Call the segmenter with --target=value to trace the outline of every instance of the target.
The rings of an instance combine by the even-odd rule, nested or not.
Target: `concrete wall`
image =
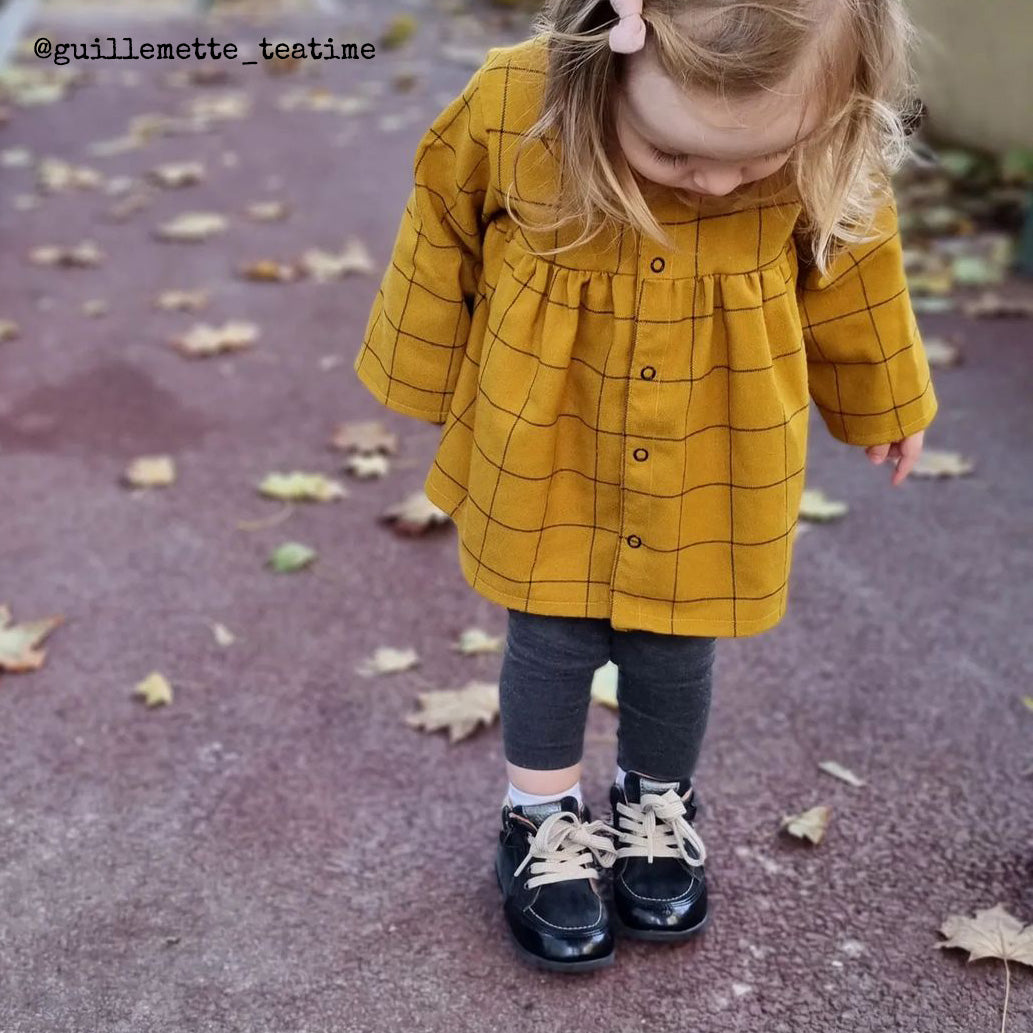
[[[907,0],[911,15],[922,35],[914,53],[921,95],[931,109],[927,123],[931,131],[955,143],[976,145],[998,151],[1017,146],[1033,147],[1033,0]]]

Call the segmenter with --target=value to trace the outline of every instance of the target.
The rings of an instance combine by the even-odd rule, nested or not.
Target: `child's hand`
[[[866,448],[867,455],[874,464],[880,464],[888,457],[897,461],[891,482],[891,486],[897,486],[903,482],[922,452],[924,434],[923,430],[891,444],[873,445]]]

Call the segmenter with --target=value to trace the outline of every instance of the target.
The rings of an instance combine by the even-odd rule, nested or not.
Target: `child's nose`
[[[729,170],[701,170],[690,174],[690,179],[695,189],[715,195],[724,195],[735,189],[742,181],[742,173],[734,168]]]

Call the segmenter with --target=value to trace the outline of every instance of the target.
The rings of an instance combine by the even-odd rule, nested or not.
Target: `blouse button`
[[[663,271],[665,267],[665,261],[661,256],[656,256],[651,260],[650,267],[652,271],[658,273]]]
[[[644,366],[640,371],[640,375],[642,379],[650,380],[654,378],[656,371],[654,367],[650,366]]]
[[[640,461],[645,460],[648,456],[648,451],[644,448],[636,448],[633,453],[635,459]]]
[[[641,545],[641,539],[636,534],[632,534],[627,537],[627,542],[630,547],[636,548]]]

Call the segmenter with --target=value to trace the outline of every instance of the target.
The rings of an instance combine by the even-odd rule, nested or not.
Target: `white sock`
[[[614,782],[618,785],[623,788],[625,783],[625,776],[628,772],[618,764],[616,766],[616,772]]]
[[[561,799],[567,795],[574,795],[580,803],[584,803],[579,779],[570,787],[557,793],[540,795],[523,792],[511,782],[508,783],[508,792],[504,803],[508,803],[510,806],[521,805],[538,804]]]

